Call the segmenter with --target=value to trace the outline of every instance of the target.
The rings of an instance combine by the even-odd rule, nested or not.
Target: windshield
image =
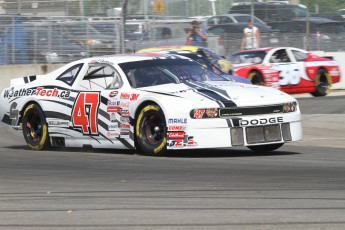
[[[261,64],[266,54],[266,52],[264,51],[258,51],[252,52],[243,52],[234,54],[230,56],[230,61],[234,64]]]
[[[126,75],[132,87],[137,88],[144,87],[167,84],[172,83],[179,83],[187,81],[228,81],[228,80],[216,74],[209,69],[203,66],[198,63],[191,60],[185,59],[156,59],[152,60],[148,60],[135,62],[123,63],[119,65],[122,69]]]

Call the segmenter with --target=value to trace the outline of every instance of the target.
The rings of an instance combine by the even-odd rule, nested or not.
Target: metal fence
[[[6,0],[0,2],[0,64],[58,63],[67,62],[90,56],[114,54],[124,52],[134,52],[140,49],[163,45],[185,45],[185,35],[189,28],[191,20],[198,20],[204,28],[208,30],[209,40],[208,46],[216,52],[226,56],[232,53],[239,51],[246,20],[238,21],[227,14],[245,14],[249,17],[254,19],[254,24],[261,29],[261,47],[291,46],[311,50],[336,51],[343,51],[345,38],[344,21],[340,10],[342,7],[341,3],[334,5],[315,0],[310,5],[293,5],[288,3],[303,3],[307,1],[284,1],[273,3],[265,3],[261,1],[251,1],[247,2],[226,0],[129,0],[126,12],[126,24],[123,28],[121,21],[123,0],[34,0]],[[126,42],[120,42],[122,34]]]

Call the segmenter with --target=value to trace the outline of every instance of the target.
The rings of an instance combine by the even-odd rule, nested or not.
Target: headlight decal
[[[283,104],[267,106],[257,107],[236,107],[214,108],[205,108],[195,109],[190,112],[190,117],[193,119],[220,118],[225,118],[243,116],[257,115],[270,114],[275,114],[295,112],[298,110],[298,102],[289,102]]]

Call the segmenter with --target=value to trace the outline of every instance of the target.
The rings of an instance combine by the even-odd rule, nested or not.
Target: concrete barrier
[[[35,75],[45,74],[50,72],[64,65],[65,64],[56,64],[44,65],[34,64],[32,65],[8,65],[0,66],[0,92],[6,87],[10,86],[10,80],[14,78],[22,77],[26,76]],[[340,82],[333,85],[333,89],[345,89],[345,52],[331,52],[315,51],[311,51],[314,53],[323,56],[330,56],[339,63],[342,75]]]
[[[30,65],[26,64],[24,65],[0,65],[0,92],[5,88],[9,86],[10,84],[11,79],[27,76],[45,74],[50,72],[64,65],[62,64],[58,64],[44,65],[34,64]]]

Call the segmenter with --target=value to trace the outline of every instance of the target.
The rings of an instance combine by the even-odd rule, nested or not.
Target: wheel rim
[[[164,138],[164,128],[162,119],[156,114],[152,114],[154,115],[150,115],[145,121],[143,125],[143,126],[146,142],[153,146],[160,144],[161,142]]]
[[[264,85],[263,81],[260,75],[261,74],[255,73],[257,72],[253,72],[249,75],[248,79],[253,83],[251,84],[258,85],[262,85],[260,86]]]
[[[28,118],[26,124],[25,124],[27,136],[29,140],[35,143],[39,142],[41,140],[43,131],[43,126],[41,120],[39,116],[36,112],[33,112]]]
[[[327,72],[322,71],[322,72],[317,75],[316,83],[316,87],[319,92],[323,95],[328,95],[331,90],[332,80],[330,76]]]

